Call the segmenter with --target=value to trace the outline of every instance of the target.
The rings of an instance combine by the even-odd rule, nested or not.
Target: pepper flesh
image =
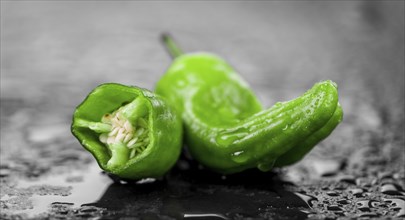
[[[93,154],[101,168],[107,172],[114,174],[122,178],[133,179],[139,179],[149,177],[160,177],[174,165],[180,153],[182,141],[182,130],[181,119],[166,100],[144,89],[111,83],[101,85],[94,89],[78,107],[74,113],[72,125],[72,133],[89,152]]]
[[[194,53],[177,56],[165,74],[156,85],[156,93],[168,98],[169,102],[175,103],[178,110],[182,115],[185,131],[185,142],[193,157],[205,166],[215,171],[225,174],[236,173],[247,169],[256,167],[263,171],[269,171],[274,165],[281,166],[292,164],[300,159],[321,140],[328,136],[342,119],[342,110],[338,102],[337,85],[331,81],[326,81],[318,83],[300,97],[288,102],[278,103],[270,109],[264,110],[256,97],[245,81],[222,59],[212,54],[206,53]]]

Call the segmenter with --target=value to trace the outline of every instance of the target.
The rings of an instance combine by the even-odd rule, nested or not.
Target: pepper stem
[[[172,58],[174,59],[183,54],[183,52],[179,46],[176,43],[173,39],[171,35],[167,33],[163,33],[161,36],[161,39],[166,49],[169,53]]]

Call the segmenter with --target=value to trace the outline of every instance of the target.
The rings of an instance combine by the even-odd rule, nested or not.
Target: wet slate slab
[[[400,1],[298,2],[208,2],[114,2],[17,2],[1,1],[2,12],[0,120],[1,145],[0,164],[0,218],[5,219],[118,219],[134,218],[145,219],[340,219],[359,218],[392,219],[405,217],[404,87],[404,3]],[[94,160],[69,133],[71,116],[75,107],[93,87],[103,82],[116,82],[136,85],[152,89],[171,61],[158,42],[160,32],[170,30],[187,51],[204,50],[214,52],[226,58],[250,84],[266,106],[295,97],[319,80],[332,79],[339,84],[340,99],[345,113],[345,119],[332,135],[318,146],[300,162],[292,166],[263,173],[253,170],[236,175],[224,176],[213,173],[200,166],[184,153],[174,168],[162,179],[149,179],[133,182],[112,178],[100,170]]]

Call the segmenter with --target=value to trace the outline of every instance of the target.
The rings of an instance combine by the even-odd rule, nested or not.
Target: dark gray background
[[[1,1],[1,163],[6,177],[15,180],[26,178],[29,172],[38,168],[38,176],[54,170],[55,156],[63,158],[60,153],[70,148],[76,149],[72,163],[61,162],[59,167],[70,169],[74,164],[92,161],[69,133],[72,112],[92,88],[103,82],[115,82],[153,89],[155,83],[172,61],[158,40],[161,32],[170,32],[186,52],[209,51],[224,57],[248,82],[266,106],[298,96],[318,81],[330,79],[338,83],[341,103],[345,114],[344,120],[334,133],[308,156],[322,159],[340,157],[349,158],[344,174],[360,175],[353,170],[363,166],[363,177],[371,181],[381,172],[370,170],[369,166],[355,164],[362,157],[355,153],[372,147],[375,157],[384,158],[385,162],[379,169],[383,171],[399,169],[403,179],[404,142],[404,1],[254,1],[250,2],[234,1],[155,1],[151,2],[139,1]],[[314,174],[308,161],[304,161],[296,168],[301,172],[303,168]],[[9,190],[14,189],[9,183],[1,195],[9,195]],[[317,179],[313,178],[307,183],[316,185]],[[1,207],[15,214],[14,209]],[[8,200],[3,198],[4,205]],[[294,180],[301,181],[303,177]]]

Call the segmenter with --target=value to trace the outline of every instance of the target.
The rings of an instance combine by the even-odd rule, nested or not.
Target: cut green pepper
[[[182,147],[182,128],[181,119],[163,98],[144,89],[111,83],[101,85],[94,89],[78,107],[74,113],[72,125],[72,133],[80,142],[95,158],[102,169],[121,178],[138,179],[149,177],[160,177],[172,167],[178,158]]]
[[[298,161],[318,143],[329,135],[342,119],[343,113],[338,101],[337,85],[331,81],[319,82],[301,96],[289,102],[278,103],[270,109],[264,110],[256,97],[245,81],[223,60],[217,56],[207,53],[200,53],[182,54],[170,37],[166,35],[163,39],[169,51],[175,59],[165,74],[156,85],[156,93],[166,97],[170,103],[175,104],[177,109],[181,112],[185,129],[185,142],[193,157],[205,166],[215,171],[225,174],[235,173],[255,167],[265,172],[276,166],[288,165]]]

